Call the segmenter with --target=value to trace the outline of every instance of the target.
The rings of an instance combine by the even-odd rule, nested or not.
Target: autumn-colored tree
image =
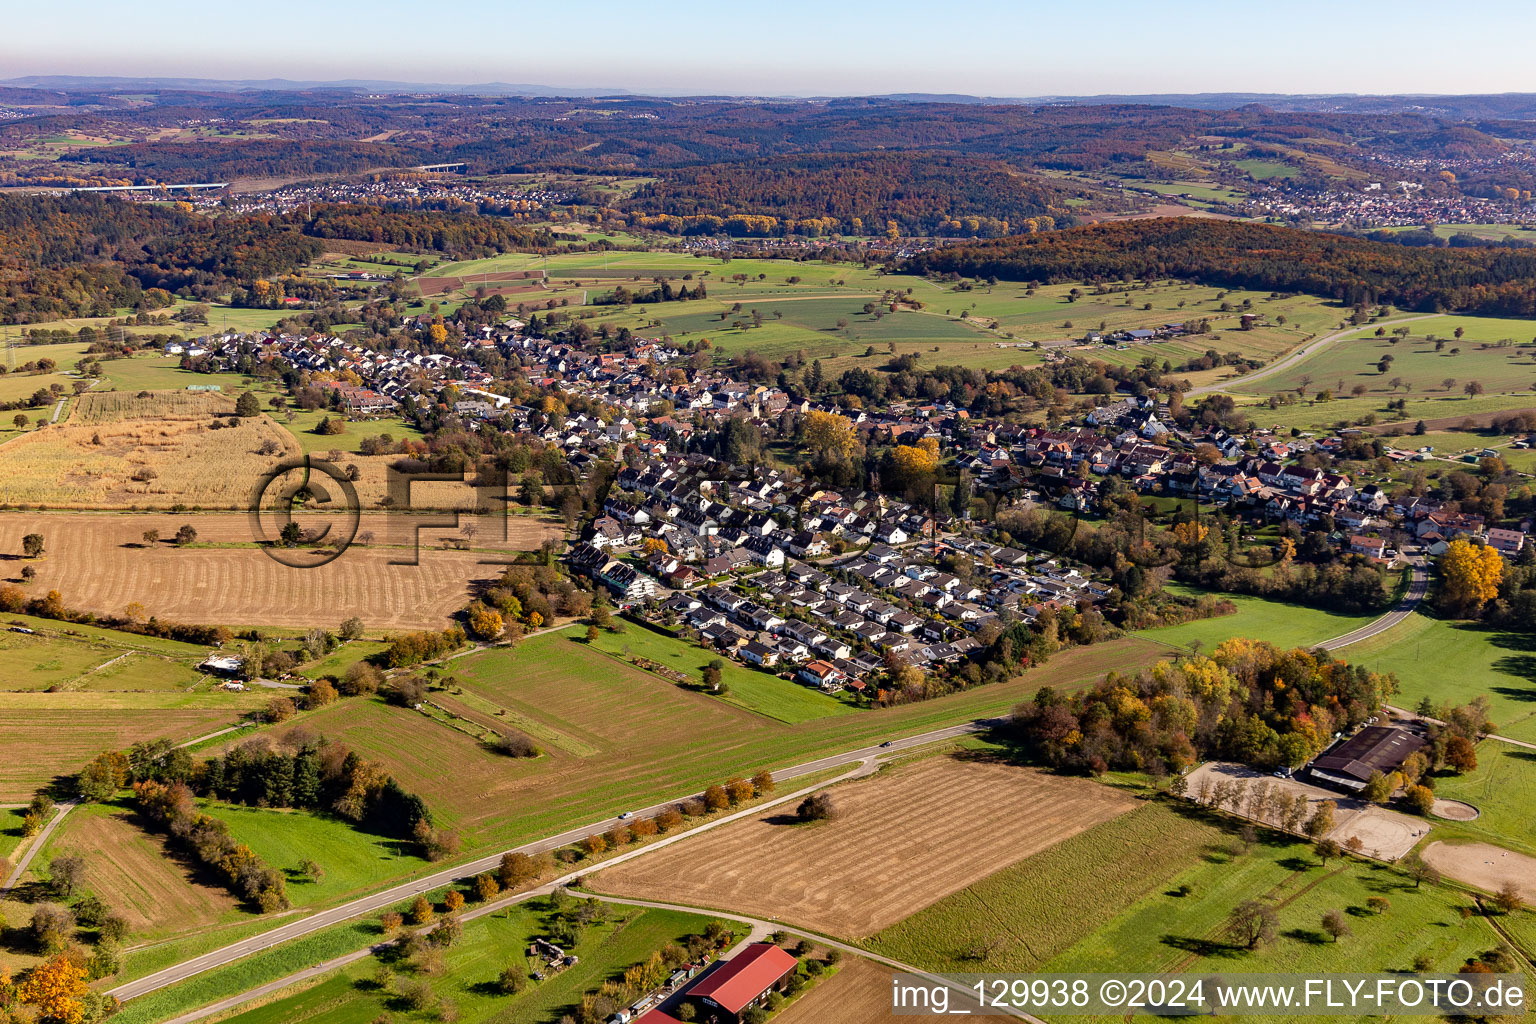
[[[412,903],[408,914],[410,922],[415,925],[423,925],[428,923],[433,919],[434,913],[432,905],[424,895],[418,895]]]
[[[1506,881],[1494,896],[1493,901],[1502,913],[1511,914],[1521,909],[1525,903],[1523,894],[1518,885],[1512,881]]]
[[[486,902],[495,898],[501,891],[500,885],[496,878],[487,872],[477,875],[473,882],[475,897],[479,902]]]
[[[648,556],[654,554],[665,554],[669,553],[669,547],[667,542],[664,538],[656,537],[647,537],[642,540],[641,549],[643,554]]]
[[[1445,761],[1455,772],[1462,773],[1474,771],[1478,763],[1474,744],[1465,737],[1454,734],[1447,742],[1445,752]]]
[[[1194,520],[1188,520],[1175,524],[1173,532],[1179,544],[1185,547],[1191,547],[1204,541],[1209,533],[1209,526]]]
[[[87,991],[86,970],[68,955],[58,955],[34,967],[23,976],[16,988],[17,1001],[35,1008],[37,1024],[77,1024],[84,1018],[82,999]]]
[[[1457,538],[1449,543],[1438,564],[1441,584],[1441,599],[1447,611],[1456,615],[1475,616],[1485,603],[1497,596],[1499,584],[1503,577],[1504,563],[1499,553],[1494,548],[1473,544],[1463,538]]]
[[[751,800],[755,794],[754,787],[750,781],[740,778],[733,778],[726,781],[726,790],[731,803],[736,804]]]
[[[1433,790],[1421,785],[1412,785],[1405,791],[1404,802],[1408,809],[1414,813],[1427,817],[1431,813],[1435,799]]]
[[[449,914],[456,913],[462,909],[465,903],[465,898],[462,893],[457,890],[450,890],[445,896],[443,901],[445,909]]]
[[[608,845],[606,838],[601,834],[594,834],[584,838],[581,842],[582,849],[589,855],[597,855],[607,851]]]
[[[842,415],[817,411],[811,411],[806,414],[804,421],[804,436],[807,447],[816,453],[835,458],[851,456],[857,447],[857,439],[850,420]]]
[[[664,810],[657,814],[654,819],[659,829],[664,833],[680,826],[684,820],[682,812],[673,806]]]
[[[730,798],[726,788],[716,783],[707,788],[704,792],[703,797],[705,805],[708,810],[718,810],[726,808],[730,802]]]
[[[429,334],[430,339],[434,344],[441,345],[445,343],[447,338],[447,329],[445,325],[441,323],[434,323],[430,325]]]
[[[1335,812],[1338,804],[1331,800],[1325,800],[1320,802],[1312,815],[1307,821],[1304,827],[1305,834],[1315,839],[1320,839],[1332,831],[1335,826]]]
[[[759,770],[752,778],[752,784],[759,795],[771,793],[775,787],[775,781],[772,773],[766,770]]]
[[[338,696],[335,686],[326,680],[322,679],[310,684],[305,695],[305,703],[307,708],[317,708],[327,706],[335,701]]]
[[[469,633],[478,639],[486,640],[493,639],[500,635],[505,627],[500,613],[477,601],[468,612],[467,623]]]

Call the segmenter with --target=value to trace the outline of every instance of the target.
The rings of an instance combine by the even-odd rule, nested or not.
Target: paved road
[[[916,967],[840,940],[801,928],[709,908],[700,908],[683,905],[615,897],[582,890],[581,895],[609,903],[655,909],[702,913],[751,926],[755,932],[765,929],[769,932],[780,929],[808,937],[825,946],[868,959],[903,973],[918,975],[930,983],[944,986],[963,998],[959,1005],[966,1005],[965,996],[974,999],[974,991],[962,984],[922,970]],[[1017,1009],[999,1007],[992,1013],[1011,1016],[1036,1024],[1047,1024],[1039,1018]]]
[[[68,812],[78,805],[78,801],[67,801],[57,805],[55,815],[33,840],[26,852],[5,881],[3,889],[0,889],[0,898],[6,897],[19,881],[36,855],[44,846],[53,832]]]
[[[1372,324],[1335,331],[1305,344],[1288,355],[1253,372],[1210,385],[1193,389],[1185,393],[1185,400],[1197,398],[1208,394],[1226,391],[1235,387],[1244,386],[1284,371],[1294,366],[1342,338],[1381,326],[1395,327],[1406,323],[1439,317],[1444,314],[1427,314],[1389,321],[1384,324]]]
[[[771,807],[795,801],[812,792],[838,782],[871,774],[878,768],[877,759],[870,757],[860,761],[855,769],[834,779],[818,783],[793,792],[781,793],[768,800],[608,859],[600,864],[576,870],[529,890],[513,894],[479,906],[460,915],[460,921],[471,921],[568,885],[579,878],[653,852],[671,844],[742,818],[759,814]],[[397,940],[391,940],[350,952],[173,1018],[164,1024],[190,1024],[290,987],[361,960],[394,944]],[[764,924],[762,929],[754,927],[747,941],[757,941],[777,927]],[[717,915],[745,921],[731,915]]]
[[[1367,625],[1316,645],[1330,651],[1346,647],[1384,632],[1396,625],[1413,613],[1427,593],[1429,576],[1423,565],[1415,564],[1412,568],[1412,574],[1408,590],[1403,599],[1390,611]]]
[[[1420,714],[1414,711],[1390,705],[1383,705],[1385,710],[1398,717],[1428,722],[1433,724],[1444,725],[1443,721],[1432,717]],[[1495,733],[1483,733],[1481,738],[1505,743],[1536,751],[1536,743],[1518,740]]]
[[[379,911],[425,892],[498,867],[504,852],[546,853],[614,827],[618,819],[608,818],[506,851],[502,851],[438,871],[272,929],[111,989],[108,993],[124,1001],[173,985],[193,976],[279,944],[309,935],[334,925]],[[996,720],[982,719],[890,741],[889,747],[874,745],[825,757],[773,773],[777,781],[781,782],[826,770],[875,760],[899,751],[984,731]],[[632,812],[636,816],[651,816],[687,798],[681,795]],[[665,840],[646,846],[636,853],[659,848]]]

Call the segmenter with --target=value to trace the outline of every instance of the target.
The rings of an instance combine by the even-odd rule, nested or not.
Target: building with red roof
[[[688,996],[699,1000],[707,1007],[722,1010],[736,1018],[749,1007],[756,1005],[770,992],[781,987],[785,978],[796,970],[798,960],[774,943],[756,943],[746,947],[739,954],[706,975],[688,991]]]

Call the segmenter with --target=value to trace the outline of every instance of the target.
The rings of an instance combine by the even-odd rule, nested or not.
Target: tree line
[[[950,273],[1007,280],[1045,282],[1179,278],[1210,285],[1324,295],[1349,304],[1389,303],[1405,309],[1429,311],[1451,310],[1509,316],[1536,316],[1536,252],[1520,249],[1427,249],[1385,244],[1360,238],[1253,223],[1212,219],[1170,218],[1115,222],[938,249],[907,260],[906,269],[922,273]]]

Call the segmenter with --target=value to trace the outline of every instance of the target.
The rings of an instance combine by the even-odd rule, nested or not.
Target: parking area
[[[1221,762],[1207,762],[1189,773],[1186,797],[1197,800],[1203,782],[1209,787],[1220,781],[1245,781],[1250,785],[1266,783],[1290,793],[1305,795],[1309,802],[1308,817],[1320,801],[1329,800],[1336,802],[1335,827],[1328,837],[1345,847],[1351,838],[1359,838],[1361,852],[1382,860],[1395,861],[1408,853],[1431,827],[1424,819],[1402,814],[1335,790],[1328,789],[1292,778],[1278,778],[1244,765]]]

